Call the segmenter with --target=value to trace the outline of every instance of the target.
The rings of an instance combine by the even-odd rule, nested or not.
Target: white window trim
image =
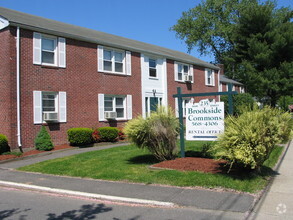
[[[41,61],[42,65],[51,66],[58,66],[58,56],[57,52],[58,48],[57,41],[57,37],[49,35],[42,34],[41,37]],[[46,39],[53,40],[54,44],[54,62],[53,64],[49,63],[46,63],[42,61],[42,54],[44,50],[46,52],[48,50],[45,50],[42,48],[42,42],[44,38]],[[53,51],[49,51],[47,52],[51,52]]]
[[[148,60],[148,75],[149,79],[159,79],[158,74],[158,59],[153,57],[149,57]],[[156,64],[156,67],[154,68],[149,66],[150,59],[151,60],[155,60]],[[150,69],[155,69],[156,71],[156,76],[154,77],[155,76],[150,76]]]
[[[193,66],[185,63],[175,61],[174,64],[175,77],[175,81],[180,82],[185,82],[184,79],[184,75],[188,75],[188,76],[192,75],[193,76],[192,72],[190,72],[194,69],[190,67]],[[182,80],[179,79],[179,65],[182,65]],[[187,74],[184,74],[184,66],[187,66],[188,67],[188,71]]]
[[[100,72],[113,74],[124,75],[131,75],[131,53],[132,52],[119,49],[109,47],[105,47],[100,45],[98,45],[98,66],[99,64],[98,71]],[[105,70],[104,67],[104,50],[106,50],[111,51],[112,55],[111,59],[112,67],[112,71]],[[123,59],[122,63],[123,65],[123,71],[121,72],[116,72],[115,69],[115,55],[114,57],[115,52],[117,52],[122,53]]]
[[[54,98],[55,106],[55,111],[43,111],[43,109],[42,110],[43,115],[45,113],[49,113],[51,112],[56,113],[60,113],[58,112],[59,108],[59,96],[58,92],[52,92],[42,91],[42,103],[43,101],[43,96],[44,92],[46,94],[51,94],[55,96]],[[41,107],[43,108],[43,106]]]
[[[215,86],[215,75],[214,70],[206,68],[205,71],[205,85],[208,86]],[[211,71],[211,83],[208,83],[208,72]]]
[[[53,35],[42,34],[34,31],[33,36],[33,64],[41,65],[46,66],[58,67],[62,68],[66,68],[66,39],[61,37],[51,36]],[[43,38],[45,38],[50,39],[54,41],[54,64],[42,62],[42,52],[46,50],[42,50],[42,42]]]
[[[105,112],[112,112],[110,111],[105,111],[105,107],[104,103],[105,97],[123,98],[123,102],[124,116],[123,118],[115,118],[115,120],[119,121],[123,121],[132,119],[132,95],[121,95],[103,94],[98,94],[98,101],[99,117],[99,121],[107,121],[104,116]],[[116,112],[116,101],[113,100],[113,111]]]
[[[61,92],[41,91],[33,91],[33,98],[34,118],[34,124],[38,124],[47,123],[47,122],[43,120],[43,117],[44,113],[48,112],[52,112],[50,111],[43,111],[42,101],[42,95],[44,92],[49,93],[55,94],[55,109],[54,113],[58,113],[58,121],[54,122],[57,123],[67,122],[67,112],[66,107],[67,103],[66,98],[66,92]]]
[[[116,98],[123,98],[123,102],[124,116],[119,118],[117,116],[116,120],[125,120],[127,119],[126,114],[127,116],[126,101],[126,96],[124,95],[110,95],[106,94],[105,93],[104,98],[109,97],[113,98],[112,101],[113,111],[114,112],[116,112],[116,107],[117,109],[116,102]],[[112,111],[106,111],[105,109],[105,105],[104,108],[104,112],[112,112]]]

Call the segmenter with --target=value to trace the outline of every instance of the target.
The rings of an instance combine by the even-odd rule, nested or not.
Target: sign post
[[[178,98],[179,121],[180,125],[180,143],[181,157],[184,158],[185,156],[185,149],[184,130],[183,114],[182,103],[182,98],[184,97],[188,97],[213,96],[224,95],[228,95],[229,113],[231,116],[233,113],[233,100],[232,95],[237,93],[236,91],[232,91],[232,85],[230,82],[228,85],[228,91],[226,92],[220,92],[202,93],[182,94],[182,91],[180,87],[177,87],[177,94],[173,95],[174,98]],[[210,130],[211,132],[209,133],[212,133],[214,131],[219,131],[217,130]],[[225,113],[224,112],[224,108],[222,112],[221,110],[221,114]],[[216,125],[212,123],[211,123],[211,125]],[[196,136],[201,136],[199,135],[193,135]],[[206,124],[209,125],[209,124],[210,123]],[[211,135],[214,136],[216,135]]]

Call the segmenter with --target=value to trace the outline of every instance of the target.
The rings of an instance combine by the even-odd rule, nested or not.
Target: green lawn
[[[155,158],[146,151],[144,151],[132,145],[122,147],[90,152],[72,156],[47,161],[20,168],[18,170],[51,174],[92,178],[96,179],[113,180],[135,182],[139,182],[149,184],[164,184],[178,186],[190,186],[217,187],[228,188],[246,192],[255,192],[262,189],[266,185],[267,177],[273,174],[271,169],[277,161],[283,149],[280,147],[276,147],[263,168],[263,174],[257,176],[255,173],[238,175],[232,174],[210,174],[198,172],[184,172],[169,170],[150,170],[148,166],[158,162]],[[186,155],[197,155],[201,150],[204,142],[186,142]]]

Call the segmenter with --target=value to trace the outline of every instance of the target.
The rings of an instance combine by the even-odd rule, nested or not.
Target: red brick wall
[[[10,146],[17,146],[16,131],[16,102],[14,102],[16,99],[16,50],[15,29],[6,28],[0,31],[1,46],[0,49],[0,58],[1,62],[0,69],[0,89],[1,93],[0,100],[0,133],[6,135],[9,141]]]
[[[181,87],[182,89],[182,93],[197,93],[214,92],[218,92],[218,75],[216,71],[215,72],[215,86],[206,86],[205,83],[205,68],[193,65],[194,79],[194,83],[176,82],[174,76],[174,61],[168,59],[167,62],[167,72],[168,94],[168,104],[173,107],[175,107],[175,100],[172,96],[177,93],[177,87]],[[218,100],[216,96],[211,96],[207,97],[195,97],[194,99],[196,103],[202,99],[211,98]]]
[[[132,94],[133,104],[133,112],[141,112],[141,102],[140,55],[137,53],[132,53],[132,76],[126,76],[106,74],[97,72],[97,45],[90,43],[78,41],[70,39],[66,39],[66,59],[67,63],[66,68],[56,68],[37,65],[33,65],[33,31],[21,30],[21,55],[22,59],[21,68],[21,101],[22,108],[21,112],[22,122],[21,126],[23,145],[25,147],[33,147],[33,143],[37,133],[40,129],[41,125],[34,125],[33,120],[33,90],[46,91],[63,91],[67,92],[67,123],[47,125],[50,134],[55,145],[67,142],[67,136],[66,132],[69,128],[76,127],[89,127],[95,128],[101,126],[109,126],[107,122],[99,123],[98,118],[98,93],[121,95]],[[118,124],[110,124],[113,126],[120,126],[125,122],[118,122]]]
[[[33,118],[33,90],[54,92],[65,91],[67,95],[67,122],[51,124],[46,125],[49,132],[55,145],[67,143],[67,136],[66,132],[69,128],[76,127],[90,127],[94,128],[104,126],[122,126],[126,121],[119,121],[116,123],[98,122],[98,93],[118,95],[132,95],[132,103],[133,117],[142,112],[141,91],[141,77],[140,54],[132,51],[132,76],[124,76],[101,73],[97,72],[97,45],[92,43],[83,42],[71,39],[66,39],[66,68],[60,68],[37,65],[33,65],[33,32],[28,30],[21,29],[21,64],[20,68],[21,76],[21,125],[22,143],[23,147],[33,147],[35,138],[40,129],[41,125],[34,125]],[[0,133],[6,134],[10,140],[11,147],[17,148],[16,125],[16,65],[15,58],[16,54],[15,39],[15,27],[11,31],[7,30],[0,32],[0,38],[9,43],[3,45],[0,49],[1,60],[6,61],[1,64],[0,69],[1,73],[0,88],[5,94],[0,99],[1,110],[0,108],[1,124]],[[174,107],[175,103],[172,95],[176,93],[176,89],[179,85],[184,93],[192,93],[213,92],[218,91],[218,74],[215,73],[215,87],[205,86],[204,68],[200,67],[194,66],[194,84],[188,84],[174,81],[174,61],[167,60],[168,104]],[[203,98],[217,98],[215,97],[197,97],[196,102]]]

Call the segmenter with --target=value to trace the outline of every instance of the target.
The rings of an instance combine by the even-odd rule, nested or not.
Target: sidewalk
[[[113,147],[117,147],[122,146],[118,144],[96,148],[89,148],[75,149],[59,152],[55,152],[51,154],[0,164],[0,185],[10,186],[9,184],[24,184],[29,187],[37,187],[40,191],[49,189],[51,192],[58,193],[85,195],[85,197],[90,197],[120,201],[125,202],[139,203],[151,205],[164,205],[177,207],[182,206],[214,212],[218,219],[243,219],[247,216],[255,201],[255,197],[249,194],[210,190],[189,188],[152,185],[97,180],[81,178],[68,177],[16,171],[13,169],[23,166],[50,159],[72,155],[85,152]],[[18,185],[21,189],[23,185]],[[286,201],[282,202],[287,204]],[[289,202],[287,207],[289,208]]]
[[[277,169],[278,175],[273,179],[267,192],[263,196],[260,201],[254,209],[249,219],[264,220],[279,220],[293,219],[293,141],[291,141],[290,145],[287,149],[283,157],[279,167]]]

